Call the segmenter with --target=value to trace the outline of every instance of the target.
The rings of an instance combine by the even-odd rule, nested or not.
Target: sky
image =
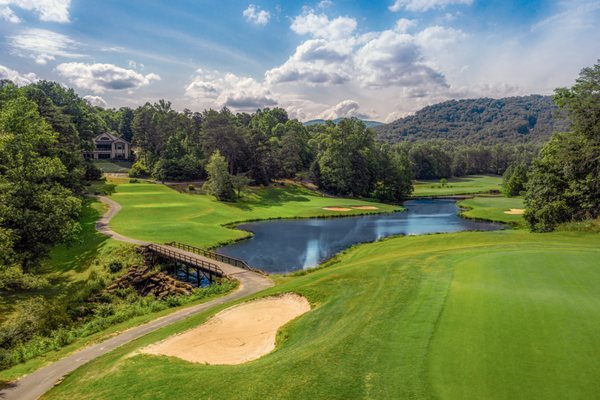
[[[0,79],[11,79],[21,86],[40,79],[53,80],[71,87],[93,104],[105,107],[137,106],[163,99],[171,101],[176,109],[198,111],[225,106],[237,112],[277,106],[285,108],[292,117],[304,121],[315,118],[357,117],[387,122],[411,114],[424,106],[451,99],[539,94],[551,94],[556,87],[572,85],[580,70],[600,60],[600,0],[359,0],[285,1],[259,0],[243,1],[169,0],[0,0]]]

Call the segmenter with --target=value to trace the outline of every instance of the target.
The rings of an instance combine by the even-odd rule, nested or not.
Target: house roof
[[[99,135],[94,138],[94,141],[103,141],[118,142],[129,143],[129,142],[109,132],[106,132]],[[106,137],[110,140],[101,140]]]

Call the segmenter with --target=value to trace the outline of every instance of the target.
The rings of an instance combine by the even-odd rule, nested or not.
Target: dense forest
[[[553,131],[565,129],[566,125],[563,118],[557,114],[557,108],[551,96],[530,95],[532,96],[512,97],[497,99],[485,98],[448,101],[423,108],[415,114],[375,128],[378,138],[393,143],[405,141],[417,141],[431,139],[445,139],[465,143],[482,143],[486,144],[499,143],[509,144],[526,143],[542,143],[548,140]]]

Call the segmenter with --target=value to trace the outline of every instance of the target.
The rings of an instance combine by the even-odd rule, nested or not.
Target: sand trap
[[[353,209],[360,210],[378,210],[378,207],[372,206],[354,206]]]
[[[304,297],[290,293],[279,296],[274,296],[241,304],[222,311],[203,324],[193,329],[142,349],[143,353],[158,355],[175,356],[190,362],[214,364],[239,364],[256,359],[272,351],[275,347],[276,334],[279,328],[288,322],[310,310],[310,305]]]
[[[342,211],[351,211],[351,209],[350,208],[342,207],[324,207],[323,210],[332,211],[337,211],[341,212]]]
[[[524,209],[517,209],[513,208],[508,211],[504,211],[505,214],[514,215],[523,215],[525,211]]]

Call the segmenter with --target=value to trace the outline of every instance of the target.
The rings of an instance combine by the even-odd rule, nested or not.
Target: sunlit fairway
[[[516,226],[524,226],[525,222],[522,215],[510,214],[506,212],[515,209],[524,209],[524,203],[522,198],[491,197],[476,197],[458,202],[460,207],[466,209],[462,214],[464,217],[484,220],[499,221]]]
[[[488,193],[492,191],[501,191],[502,177],[493,175],[475,175],[458,178],[449,178],[447,184],[442,185],[439,180],[420,180],[415,182],[413,196],[438,196],[459,195],[483,193]]]
[[[134,355],[135,349],[194,326],[207,318],[208,314],[196,316],[143,338],[84,366],[47,394],[45,398],[112,399],[143,398],[164,399],[219,398],[341,398],[547,399],[591,399],[600,392],[600,334],[600,239],[599,235],[578,233],[533,234],[517,230],[402,237],[356,247],[343,254],[330,266],[303,276],[285,278],[267,293],[295,291],[307,297],[315,308],[286,327],[281,333],[279,347],[275,352],[256,361],[237,366],[209,366],[188,363],[174,358]]]
[[[111,225],[114,230],[129,237],[161,243],[172,241],[179,241],[198,246],[209,247],[222,243],[246,237],[249,233],[224,227],[223,225],[244,221],[260,219],[350,215],[368,213],[368,210],[352,210],[343,212],[323,210],[324,207],[376,206],[378,212],[387,212],[401,209],[401,207],[350,199],[323,197],[301,187],[290,184],[265,188],[253,188],[248,190],[240,201],[233,203],[216,202],[212,196],[180,193],[163,185],[142,182],[118,184],[110,197],[123,206],[122,211],[112,220]]]

